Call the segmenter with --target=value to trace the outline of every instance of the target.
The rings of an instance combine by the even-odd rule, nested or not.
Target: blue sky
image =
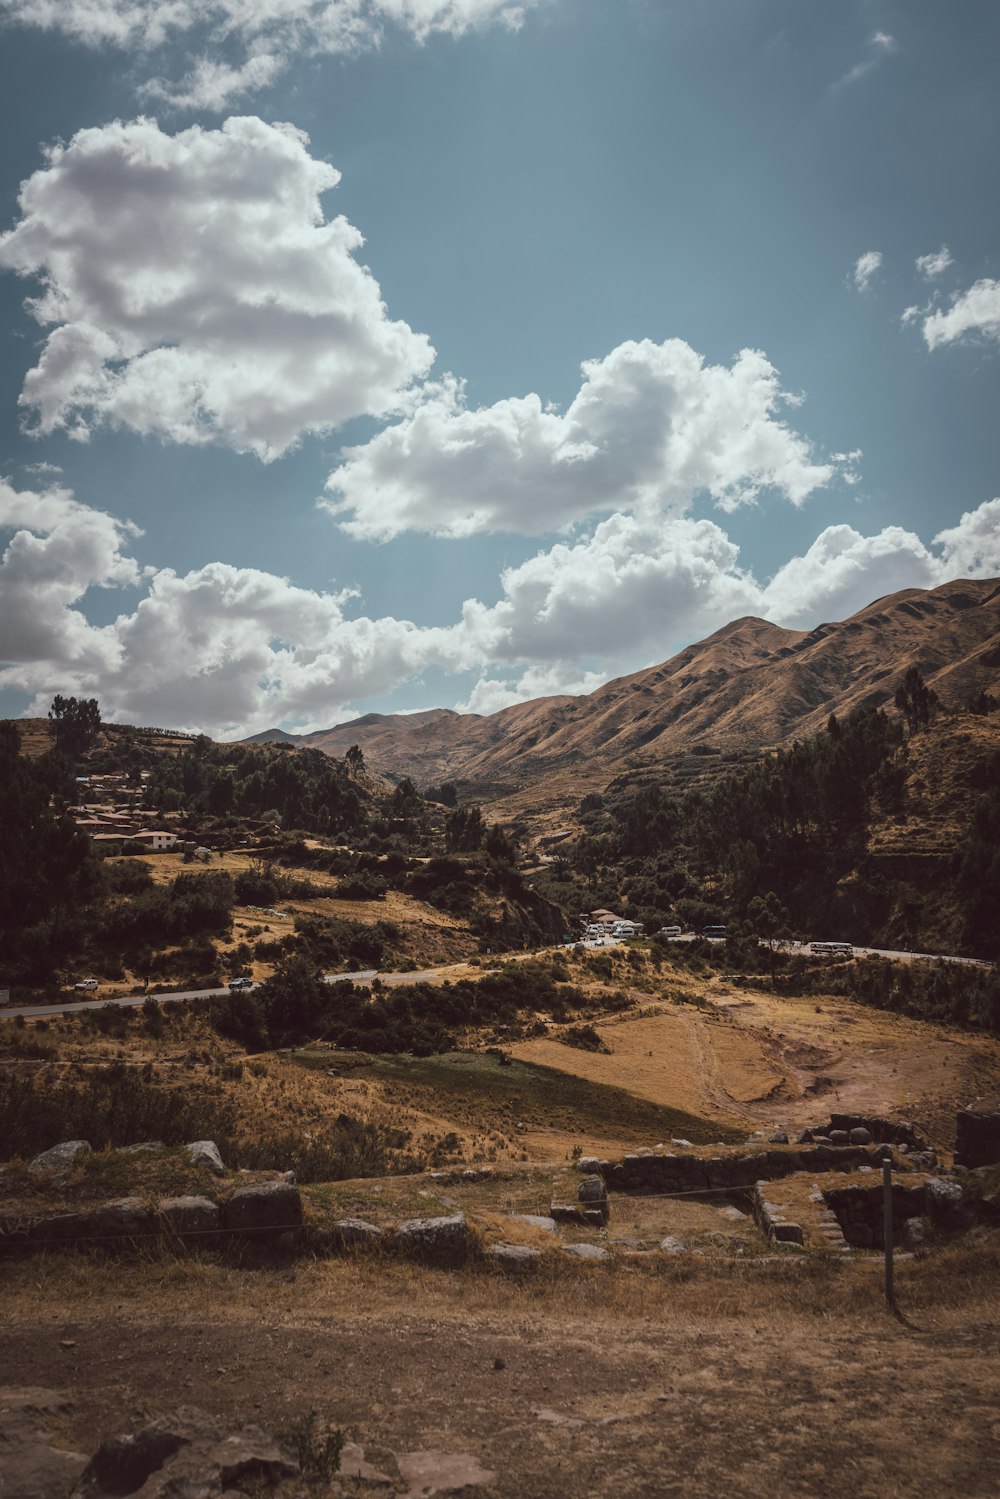
[[[993,5],[851,0],[829,7],[792,0],[326,0],[29,0],[0,0],[3,155],[0,198],[0,711],[43,711],[55,691],[98,696],[107,716],[236,734],[270,726],[317,728],[365,711],[456,705],[487,712],[524,697],[584,689],[657,660],[743,613],[806,629],[897,588],[1000,573],[1000,424],[996,419],[1000,326],[996,82],[1000,19]]]

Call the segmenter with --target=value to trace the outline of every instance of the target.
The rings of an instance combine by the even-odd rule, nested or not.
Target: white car
[[[99,987],[99,981],[94,978],[89,978],[79,981],[74,984],[74,989],[78,991],[85,991],[94,990]]]

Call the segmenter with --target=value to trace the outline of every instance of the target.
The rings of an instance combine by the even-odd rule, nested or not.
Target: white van
[[[673,925],[667,925],[658,930],[657,935],[664,938],[671,939],[680,937],[682,933],[682,927],[675,924]]]

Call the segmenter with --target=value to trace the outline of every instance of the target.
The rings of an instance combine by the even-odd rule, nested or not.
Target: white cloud
[[[93,627],[77,606],[91,587],[107,588],[138,584],[141,576],[137,563],[121,549],[135,528],[77,502],[69,490],[54,487],[41,492],[16,490],[7,480],[0,478],[0,532],[12,532],[0,562],[0,660],[14,667],[27,666],[29,678],[40,663],[56,659],[72,672],[103,673],[115,668],[122,655],[114,630]]]
[[[976,282],[968,289],[954,298],[949,308],[930,313],[923,322],[923,335],[928,348],[932,350],[942,345],[960,340],[970,335],[980,335],[1000,341],[1000,281],[985,278]]]
[[[682,633],[688,640],[719,622],[757,607],[758,587],[738,566],[738,548],[713,521],[680,518],[639,520],[636,516],[616,514],[597,525],[593,534],[573,544],[560,543],[501,574],[502,598],[490,609],[473,600],[465,605],[463,628],[484,661],[517,663],[522,661],[560,663],[565,672],[569,663],[598,659],[618,664],[654,658]]]
[[[939,251],[925,255],[916,258],[915,265],[918,273],[926,279],[933,279],[940,275],[953,264],[953,259],[947,246],[942,246]]]
[[[217,441],[271,460],[306,432],[324,432],[359,414],[385,416],[404,408],[408,386],[426,374],[434,355],[428,339],[387,315],[376,280],[355,258],[363,237],[343,216],[325,220],[319,197],[340,181],[335,168],[308,155],[306,136],[293,128],[248,117],[228,119],[218,131],[194,127],[171,137],[149,118],[85,130],[48,152],[48,165],[22,184],[20,221],[0,239],[0,265],[42,280],[42,293],[29,304],[39,323],[51,329],[36,367],[27,376],[21,398],[42,435],[63,428],[84,441],[102,422],[190,444]]]
[[[147,56],[168,42],[186,46],[188,74],[177,85],[158,77],[146,83],[142,93],[171,101],[177,108],[222,109],[232,97],[269,85],[297,55],[350,53],[378,45],[385,25],[392,25],[424,43],[434,33],[458,36],[494,25],[515,29],[538,0],[0,0],[0,19],[60,33],[88,45],[130,49]]]
[[[889,56],[899,49],[895,38],[889,34],[881,31],[876,31],[867,39],[868,54],[832,84],[835,91],[849,86],[859,81],[874,70]]]
[[[232,100],[260,90],[275,81],[284,69],[283,59],[270,51],[254,52],[237,66],[218,60],[201,57],[177,85],[160,78],[150,80],[141,89],[142,98],[166,101],[176,109],[220,111]]]
[[[1000,575],[1000,498],[993,498],[973,511],[964,513],[956,526],[941,531],[934,537],[934,544],[943,550],[941,567],[947,577],[991,577]]]
[[[893,525],[873,536],[865,536],[847,524],[826,527],[802,556],[790,559],[761,591],[759,613],[789,628],[810,628],[821,620],[846,618],[878,597],[907,587],[932,588],[950,576],[915,534]]]
[[[740,565],[737,545],[713,521],[614,515],[574,544],[560,543],[502,574],[498,602],[467,601],[457,619],[431,627],[391,617],[355,617],[352,592],[318,593],[261,570],[214,562],[180,575],[169,569],[141,569],[126,549],[134,528],[77,501],[67,489],[21,492],[0,482],[0,528],[14,533],[0,562],[0,630],[4,643],[0,685],[35,693],[34,710],[43,713],[55,691],[97,697],[110,718],[229,734],[252,732],[283,721],[307,731],[340,721],[431,668],[480,676],[460,708],[484,713],[526,698],[590,691],[609,676],[663,660],[681,646],[744,614],[762,615],[786,626],[810,627],[822,619],[842,618],[882,594],[910,586],[931,587],[956,576],[993,576],[1000,571],[1000,499],[989,501],[934,538],[931,547],[898,526],[867,538],[849,526],[828,527],[801,557],[790,559],[766,586]],[[140,587],[139,602],[105,626],[90,625],[82,609],[88,589]]]
[[[683,511],[702,492],[726,510],[754,500],[762,489],[772,485],[797,505],[836,475],[837,464],[815,462],[808,443],[779,418],[782,404],[798,404],[781,389],[777,372],[760,351],[743,350],[730,367],[709,364],[685,342],[624,342],[603,359],[584,362],[582,386],[564,415],[546,407],[538,394],[502,400],[489,407],[468,409],[459,383],[449,379],[427,390],[427,397],[401,422],[385,429],[366,444],[346,449],[342,465],[329,477],[327,506],[351,536],[382,540],[412,529],[453,537],[489,530],[540,534],[566,528],[589,515],[626,508],[659,513]]]
[[[564,666],[558,663],[528,669],[515,681],[484,677],[479,679],[464,701],[454,703],[455,711],[485,715],[491,714],[518,703],[545,697],[568,695],[583,695],[593,691],[607,680],[607,674],[603,672],[580,670],[571,664]]]
[[[874,277],[882,266],[884,256],[878,251],[868,251],[859,256],[853,268],[852,277],[855,287],[861,292],[867,291]]]

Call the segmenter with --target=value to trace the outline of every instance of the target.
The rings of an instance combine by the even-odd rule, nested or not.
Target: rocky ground
[[[676,1267],[653,1279],[584,1266],[521,1285],[484,1274],[345,1262],[243,1269],[180,1261],[145,1264],[53,1259],[9,1268],[4,1292],[0,1360],[8,1384],[58,1392],[41,1397],[0,1390],[0,1488],[5,1499],[68,1494],[101,1439],[161,1422],[168,1430],[227,1436],[250,1422],[288,1441],[314,1411],[317,1431],[338,1428],[349,1443],[339,1476],[252,1475],[258,1492],[337,1494],[595,1495],[774,1496],[993,1496],[1000,1457],[1000,1377],[995,1244],[985,1241],[900,1267],[900,1294],[913,1326],[893,1321],[881,1307],[878,1278],[858,1267],[795,1259],[745,1271]],[[60,1461],[49,1487],[27,1487],[28,1455],[42,1461],[53,1445],[78,1455]],[[204,1446],[202,1493],[222,1492]],[[146,1494],[164,1493],[169,1464]],[[176,1414],[194,1406],[204,1417]]]

